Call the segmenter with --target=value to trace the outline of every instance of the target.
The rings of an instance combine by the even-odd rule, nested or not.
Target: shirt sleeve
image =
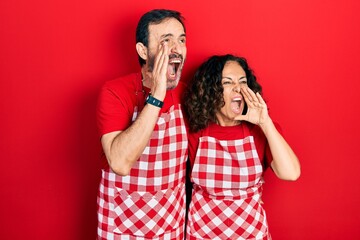
[[[98,100],[97,109],[97,120],[98,128],[100,136],[115,131],[121,131],[127,128],[131,121],[131,115],[129,112],[128,106],[124,100],[124,96],[120,96],[119,92],[116,91],[107,84],[105,84],[101,89]]]

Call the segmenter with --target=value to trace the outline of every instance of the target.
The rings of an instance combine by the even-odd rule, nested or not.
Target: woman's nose
[[[235,92],[240,93],[241,88],[240,84],[235,84],[234,88],[233,86],[233,91]]]

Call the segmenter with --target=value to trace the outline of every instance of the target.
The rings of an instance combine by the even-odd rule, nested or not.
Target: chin
[[[173,83],[168,83],[167,86],[167,90],[170,90],[176,88],[178,84],[178,82],[171,82]]]
[[[167,90],[170,90],[176,88],[179,82],[179,79],[175,79],[173,80],[167,80]]]

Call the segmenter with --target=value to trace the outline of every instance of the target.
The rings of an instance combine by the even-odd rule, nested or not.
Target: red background
[[[271,171],[267,171],[264,198],[271,232],[275,240],[304,239],[360,239],[360,190],[359,125],[360,13],[360,0],[336,1],[280,1],[244,1],[240,0],[212,1],[122,1],[116,0],[100,1],[68,0],[56,1],[34,0],[1,0],[0,5],[0,150],[1,154],[0,228],[0,239],[94,239],[96,231],[96,196],[100,174],[100,149],[95,120],[95,106],[99,88],[105,81],[138,69],[134,38],[136,24],[142,13],[153,8],[169,8],[181,11],[186,18],[188,41],[188,56],[184,76],[186,80],[204,59],[213,54],[233,53],[245,56],[257,74],[272,115],[281,125],[287,139],[297,154],[302,164],[302,176],[297,182],[286,182],[276,179]]]

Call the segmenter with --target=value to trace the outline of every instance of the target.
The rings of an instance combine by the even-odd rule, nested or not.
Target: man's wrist
[[[163,101],[160,100],[154,97],[150,94],[149,94],[146,99],[145,102],[152,105],[157,107],[162,108],[163,104],[164,104]]]

